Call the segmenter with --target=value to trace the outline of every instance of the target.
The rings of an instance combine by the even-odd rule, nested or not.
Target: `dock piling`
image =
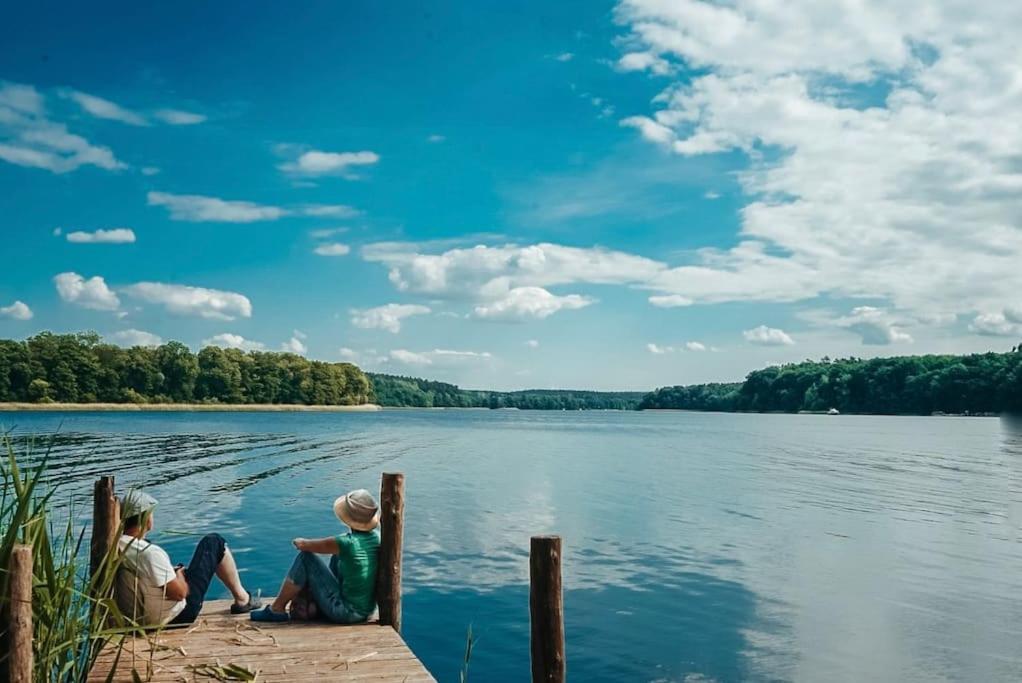
[[[32,546],[19,544],[14,546],[10,560],[9,584],[10,588],[10,623],[8,636],[10,649],[8,664],[9,680],[13,683],[32,683],[34,660],[32,639],[33,635],[32,601],[33,561]]]
[[[383,473],[381,484],[381,540],[377,581],[377,599],[380,624],[392,626],[399,634],[401,630],[401,584],[404,506],[404,475],[400,473]]]
[[[95,577],[112,548],[117,543],[117,534],[120,523],[119,514],[119,504],[114,492],[114,476],[103,476],[94,483],[93,527],[90,548],[90,576]]]
[[[530,602],[532,683],[564,683],[566,674],[561,565],[561,538],[557,536],[532,536],[530,551]]]

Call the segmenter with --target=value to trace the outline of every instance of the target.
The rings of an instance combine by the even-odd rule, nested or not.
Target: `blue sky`
[[[765,364],[823,356],[1003,350],[1022,340],[1017,259],[1022,256],[1018,196],[1019,95],[1009,68],[1019,50],[996,31],[1016,16],[976,11],[974,30],[990,32],[985,47],[961,27],[962,7],[950,2],[921,19],[906,5],[796,2],[779,9],[748,2],[626,0],[615,2],[432,3],[428,11],[412,3],[178,3],[171,5],[24,4],[10,8],[0,34],[0,219],[5,256],[0,274],[0,336],[20,338],[39,331],[93,329],[122,345],[167,340],[293,350],[324,360],[352,360],[369,369],[439,378],[475,387],[645,389],[664,384],[736,379]]]

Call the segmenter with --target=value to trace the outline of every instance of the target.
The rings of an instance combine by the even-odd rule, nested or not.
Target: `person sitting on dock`
[[[140,626],[153,627],[169,624],[185,624],[194,622],[200,611],[214,575],[228,588],[235,600],[230,609],[232,614],[243,614],[263,606],[242,585],[236,563],[222,536],[214,533],[204,536],[199,542],[188,567],[172,565],[168,554],[160,547],[146,540],[146,535],[153,530],[153,513],[158,501],[142,491],[132,489],[121,499],[121,512],[124,529],[118,543],[122,561],[116,577],[115,597],[122,614]]]
[[[338,498],[333,505],[335,516],[351,529],[348,533],[319,539],[294,538],[293,544],[300,551],[282,584],[277,597],[272,604],[250,614],[252,621],[269,622],[286,622],[291,618],[287,608],[304,590],[308,591],[320,616],[334,623],[357,623],[366,621],[376,608],[375,589],[380,540],[377,529],[380,518],[379,507],[374,497],[366,490],[360,489]],[[331,555],[329,567],[317,553]]]

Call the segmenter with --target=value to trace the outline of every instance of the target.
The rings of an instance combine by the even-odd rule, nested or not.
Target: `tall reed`
[[[9,654],[7,632],[9,601],[9,574],[10,558],[15,544],[28,544],[33,550],[33,644],[35,667],[33,680],[42,683],[72,683],[85,680],[102,647],[117,635],[133,630],[120,613],[111,595],[119,559],[113,548],[95,576],[89,576],[84,527],[76,529],[73,503],[63,521],[54,521],[51,504],[57,486],[43,483],[48,452],[30,466],[20,467],[14,444],[7,434],[0,437],[0,477],[0,613],[5,615],[0,633],[0,680],[6,679],[6,665]],[[32,443],[27,441],[20,454],[24,462],[33,462]]]

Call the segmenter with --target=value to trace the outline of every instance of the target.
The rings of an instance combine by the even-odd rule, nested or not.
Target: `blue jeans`
[[[189,624],[194,622],[200,613],[204,600],[212,579],[225,555],[226,544],[224,538],[218,534],[212,533],[203,537],[198,544],[189,565],[185,570],[185,578],[189,588],[185,608],[169,623],[174,624]]]
[[[330,621],[336,623],[355,623],[367,621],[368,616],[353,610],[345,604],[341,591],[342,578],[337,570],[337,556],[332,556],[329,567],[317,554],[302,550],[295,559],[286,577],[300,587],[307,588],[311,594],[321,615]]]

